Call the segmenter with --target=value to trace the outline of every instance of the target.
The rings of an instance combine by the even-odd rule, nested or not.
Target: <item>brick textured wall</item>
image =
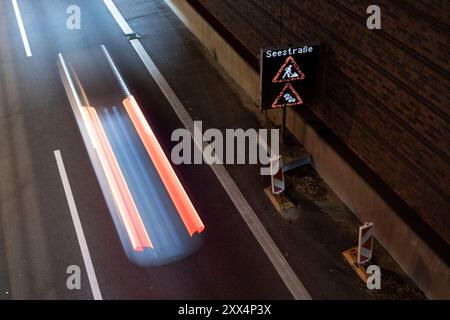
[[[328,65],[325,77],[325,94],[319,103],[310,106],[314,113],[345,143],[428,224],[450,244],[450,208],[449,204],[450,178],[450,136],[449,132],[450,58],[450,2],[437,0],[383,0],[377,1],[347,0],[193,0],[214,16],[257,60],[261,47],[290,43],[294,44],[309,41],[321,41],[330,49],[327,55]],[[379,5],[382,11],[382,30],[371,31],[366,28],[366,8],[373,3]]]

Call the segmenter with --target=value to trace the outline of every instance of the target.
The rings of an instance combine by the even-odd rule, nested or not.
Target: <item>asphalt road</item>
[[[181,166],[175,168],[206,226],[203,247],[196,253],[180,262],[161,267],[141,268],[129,262],[124,253],[88,156],[59,75],[56,63],[58,52],[70,56],[105,44],[124,76],[126,82],[140,104],[167,153],[171,147],[170,136],[173,130],[182,126],[177,117],[123,34],[101,0],[18,0],[32,54],[31,58],[26,56],[11,0],[2,0],[0,4],[0,261],[0,297],[16,299],[91,299],[92,295],[74,228],[53,152],[60,149],[63,158],[101,291],[104,299],[214,299],[233,298],[274,299],[291,298],[290,294],[272,265],[208,166]],[[81,30],[69,30],[66,26],[67,15],[66,10],[70,5],[80,5],[82,17]],[[81,290],[69,290],[66,285],[67,268],[73,264],[82,268]]]

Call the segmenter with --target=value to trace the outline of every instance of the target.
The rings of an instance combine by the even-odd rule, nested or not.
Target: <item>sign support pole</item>
[[[281,129],[281,142],[284,146],[286,142],[286,112],[287,114],[286,108],[282,108],[282,112]]]

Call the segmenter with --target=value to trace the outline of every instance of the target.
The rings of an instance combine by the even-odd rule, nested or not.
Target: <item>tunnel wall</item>
[[[385,11],[386,2],[379,1],[382,11],[382,31],[369,31],[365,27],[367,3],[352,1],[289,1],[269,0],[265,1],[165,0],[169,6],[227,72],[258,104],[259,94],[259,49],[264,46],[320,40],[327,49],[324,94],[319,103],[302,110],[287,109],[287,127],[305,146],[313,156],[315,168],[345,203],[361,220],[375,222],[375,237],[430,298],[450,298],[447,284],[450,279],[448,225],[448,205],[443,198],[443,190],[435,192],[438,185],[445,187],[448,176],[448,148],[442,147],[449,142],[434,141],[434,146],[426,143],[433,133],[436,139],[445,139],[448,129],[444,127],[448,122],[448,92],[439,90],[448,86],[449,80],[445,67],[445,37],[443,31],[448,15],[440,2],[420,1],[408,4],[403,1]],[[437,174],[420,181],[411,162],[429,161],[426,167],[421,166],[421,170],[431,170],[436,157],[440,157],[442,179],[428,186]],[[430,80],[435,84],[438,78],[442,88],[427,93],[417,89]],[[413,34],[421,40],[412,44],[415,50],[396,40],[394,36],[405,39],[414,39]],[[274,122],[280,124],[280,111],[276,110],[266,114]],[[281,9],[285,18],[280,32],[279,20]],[[395,187],[409,185],[411,179],[417,182],[413,188]],[[439,118],[433,104],[440,103]],[[415,113],[415,120],[403,120]],[[400,16],[404,20],[393,26]],[[417,75],[426,71],[425,79]],[[419,55],[421,48],[429,48]],[[426,10],[427,14],[422,17],[421,12]],[[408,25],[404,31],[398,29]]]
[[[371,31],[366,28],[366,9],[374,1],[324,0],[219,0],[191,0],[190,3],[202,6],[224,26],[250,55],[249,62],[253,66],[257,65],[261,47],[319,41],[327,46],[327,68],[325,76],[325,90],[320,102],[309,106],[315,115],[322,121],[432,228],[450,244],[449,188],[450,184],[450,137],[449,132],[450,58],[449,37],[445,30],[450,30],[450,4],[445,1],[376,1],[382,12],[382,30]]]

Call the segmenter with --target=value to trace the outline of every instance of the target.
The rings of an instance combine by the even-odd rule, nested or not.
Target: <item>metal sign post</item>
[[[282,113],[281,130],[281,143],[284,145],[286,141],[285,139],[286,139],[285,135],[287,134],[285,133],[286,127],[286,117],[287,111],[286,113],[286,108],[282,108]]]

